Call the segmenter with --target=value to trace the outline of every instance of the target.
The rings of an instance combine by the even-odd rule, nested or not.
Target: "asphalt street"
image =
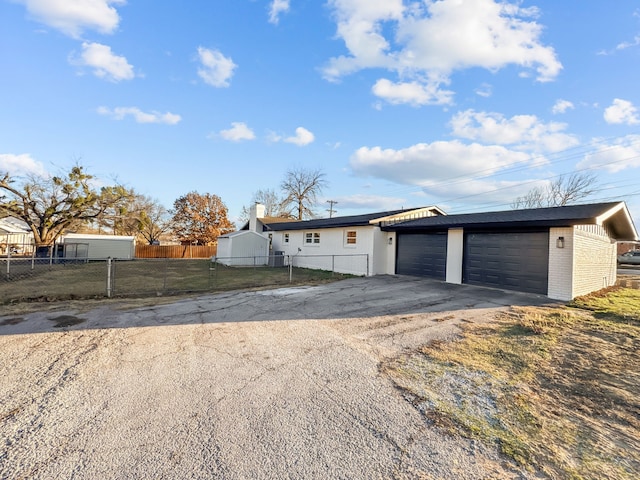
[[[494,450],[470,440],[449,437],[434,429],[382,372],[381,363],[429,341],[455,338],[460,322],[483,322],[512,305],[530,305],[550,302],[544,297],[456,285],[416,278],[384,276],[354,279],[317,286],[219,294],[138,306],[129,302],[75,303],[37,311],[0,314],[0,431],[3,439],[0,461],[0,478],[174,479],[179,478],[260,479],[493,478],[524,478]]]

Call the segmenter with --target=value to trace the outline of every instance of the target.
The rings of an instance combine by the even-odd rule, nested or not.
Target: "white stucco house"
[[[477,285],[539,294],[564,301],[616,284],[616,241],[638,241],[638,234],[624,201],[593,204],[456,215],[448,215],[436,206],[303,221],[286,221],[264,218],[260,206],[252,209],[250,220],[235,238],[254,232],[267,239],[270,254],[284,255],[296,267],[331,269],[338,272],[362,275],[393,274],[424,276],[452,283]],[[264,240],[256,236],[250,236],[258,244],[264,245]],[[233,255],[233,248],[224,252]]]
[[[436,206],[386,211],[360,215],[298,221],[288,219],[264,217],[264,206],[257,204],[250,210],[250,220],[239,233],[257,232],[267,238],[270,255],[285,256],[297,267],[326,269],[356,275],[393,274],[395,265],[395,246],[387,233],[382,231],[382,226],[400,222],[446,214]],[[223,252],[219,250],[218,257],[231,251],[225,248]],[[231,234],[230,241],[236,241],[238,237]],[[236,250],[242,252],[246,250]]]

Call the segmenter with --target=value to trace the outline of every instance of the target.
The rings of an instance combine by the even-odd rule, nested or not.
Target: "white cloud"
[[[378,97],[383,99],[392,104],[410,104],[414,106],[429,105],[442,105],[452,103],[453,92],[439,89],[437,84],[423,84],[415,81],[411,82],[406,82],[394,83],[386,79],[381,79],[376,82],[372,88],[372,92]]]
[[[15,0],[24,5],[29,13],[35,20],[52,27],[74,38],[79,38],[84,30],[94,30],[104,34],[112,33],[118,26],[120,19],[119,15],[114,6],[126,4],[126,0]]]
[[[476,87],[475,93],[479,96],[486,98],[491,97],[493,93],[493,88],[490,84],[484,83],[477,88]]]
[[[608,50],[601,50],[597,52],[597,55],[607,56],[608,55],[612,55],[619,51],[625,50],[631,48],[636,47],[640,45],[640,35],[636,35],[631,41],[625,41],[618,44],[615,48]],[[639,15],[634,14],[635,17]]]
[[[299,127],[294,131],[296,132],[295,136],[291,136],[283,139],[284,142],[294,144],[298,146],[305,146],[313,142],[315,138],[314,134],[308,130],[303,127]]]
[[[341,77],[365,68],[383,68],[398,74],[398,86],[415,82],[423,85],[423,89],[414,89],[414,95],[405,89],[402,95],[388,95],[397,103],[424,104],[424,92],[439,92],[441,85],[448,84],[452,72],[477,67],[495,71],[509,65],[516,65],[526,70],[534,70],[538,81],[545,82],[555,79],[562,67],[553,48],[542,44],[539,40],[543,29],[534,19],[538,11],[532,8],[522,8],[518,4],[491,0],[478,0],[472,1],[446,0],[417,3],[405,8],[401,0],[371,2],[363,0],[330,0],[337,24],[337,36],[343,40],[349,55],[331,58],[323,71],[325,78],[333,82]]]
[[[640,167],[640,135],[629,135],[615,140],[615,142],[601,145],[595,152],[587,154],[582,161],[578,163],[577,168],[582,169],[588,168],[593,169],[604,170],[611,173],[615,173],[628,168],[636,168]]]
[[[0,154],[0,175],[3,173],[8,173],[13,176],[18,175],[33,174],[41,176],[42,175],[46,175],[47,173],[42,163],[34,159],[28,154]]]
[[[558,99],[552,108],[552,113],[555,114],[562,114],[571,109],[574,109],[575,107],[573,103],[567,100],[562,99]]]
[[[530,162],[532,158],[528,153],[514,151],[498,145],[486,146],[475,143],[467,145],[459,141],[439,141],[431,143],[421,143],[402,149],[383,149],[379,147],[361,147],[351,156],[350,165],[353,171],[359,176],[385,179],[401,184],[428,187],[447,179],[463,176],[477,177],[479,172],[489,175],[509,166]]]
[[[237,142],[244,140],[251,140],[255,139],[255,135],[252,129],[249,128],[245,123],[241,122],[232,122],[232,127],[229,129],[220,131],[219,135],[226,140]]]
[[[133,68],[124,56],[115,55],[109,46],[97,43],[82,42],[82,52],[79,57],[70,57],[69,61],[74,65],[81,66],[86,66],[94,69],[94,73],[97,77],[114,82],[133,79],[135,75]]]
[[[620,124],[635,125],[640,123],[640,118],[636,107],[630,102],[626,100],[615,98],[612,105],[605,109],[604,116],[605,121],[610,124]]]
[[[269,22],[277,25],[279,21],[280,14],[288,12],[290,8],[290,0],[272,0],[269,9]]]
[[[640,45],[640,35],[636,35],[632,41],[628,41],[624,42],[621,43],[616,46],[616,50],[623,50],[629,48],[635,47],[639,45]]]
[[[228,87],[232,76],[237,65],[233,62],[231,58],[225,57],[222,53],[217,50],[213,50],[202,47],[198,47],[198,56],[201,66],[198,70],[198,74],[203,81],[209,85],[216,87]]]
[[[543,123],[534,115],[517,115],[508,119],[499,113],[477,112],[471,109],[457,113],[451,120],[452,134],[460,138],[502,145],[510,145],[517,149],[541,152],[558,152],[579,144],[577,137],[562,132],[567,128],[566,124],[557,122]]]
[[[160,113],[155,111],[149,112],[144,112],[136,107],[117,107],[112,109],[102,106],[97,109],[97,112],[101,115],[108,116],[116,120],[123,120],[125,117],[130,116],[134,118],[137,123],[153,123],[175,125],[181,121],[181,116],[170,112],[164,113]]]

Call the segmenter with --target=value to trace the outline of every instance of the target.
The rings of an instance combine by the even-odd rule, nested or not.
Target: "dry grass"
[[[111,296],[116,297],[149,296],[153,297],[193,292],[211,292],[272,286],[320,283],[342,279],[349,276],[326,271],[298,268],[294,268],[291,282],[288,268],[254,267],[228,267],[218,264],[213,264],[207,259],[182,259],[138,260],[122,261],[113,263]],[[53,302],[61,300],[88,299],[100,299],[107,297],[107,265],[105,261],[83,263],[68,263],[36,265],[34,269],[27,263],[14,265],[10,276],[0,276],[0,304],[10,304],[20,302]]]
[[[553,478],[596,479],[636,479],[640,469],[640,290],[610,289],[598,294],[577,299],[570,307],[545,308],[517,307],[488,325],[467,325],[459,342],[431,344],[414,353],[392,362],[384,368],[431,423],[449,432],[492,442],[524,468],[543,473]]]

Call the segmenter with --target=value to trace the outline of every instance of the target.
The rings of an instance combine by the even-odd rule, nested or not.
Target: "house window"
[[[349,246],[356,245],[357,241],[357,232],[355,231],[346,231],[345,236],[345,245]]]
[[[305,233],[305,244],[308,245],[316,245],[320,244],[320,233],[316,233],[309,232]]]
[[[284,237],[283,240],[284,244],[289,244],[290,236],[290,234],[288,233],[284,233]]]

